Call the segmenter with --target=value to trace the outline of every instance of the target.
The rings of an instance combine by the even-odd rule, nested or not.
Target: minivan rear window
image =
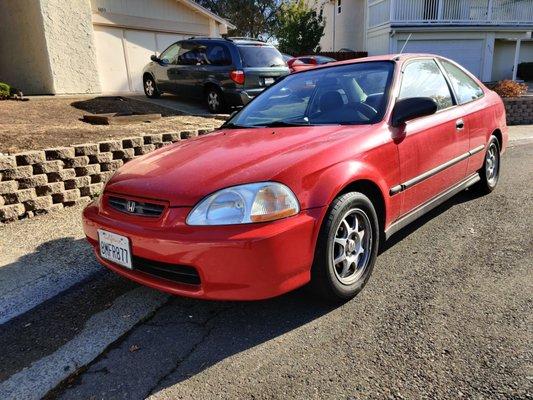
[[[242,59],[243,67],[280,67],[286,65],[280,52],[275,47],[260,45],[240,45],[238,49]]]

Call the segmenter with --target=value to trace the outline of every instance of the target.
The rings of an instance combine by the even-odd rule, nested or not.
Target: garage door
[[[103,93],[136,92],[142,92],[142,70],[149,61],[152,54],[159,53],[171,44],[184,38],[183,35],[101,26],[94,26],[98,70]]]
[[[481,70],[483,51],[483,40],[468,40],[410,40],[404,50],[404,53],[428,53],[437,54],[455,61],[467,69],[479,78],[481,75]],[[401,49],[405,41],[398,41],[398,49]]]

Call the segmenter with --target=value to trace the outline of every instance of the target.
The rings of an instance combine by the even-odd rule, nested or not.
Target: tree
[[[271,39],[276,23],[276,16],[281,4],[284,0],[196,0],[197,3],[226,19],[236,26],[237,28],[229,31],[229,36],[239,36],[257,38],[262,38],[266,40]]]
[[[298,55],[320,51],[319,42],[324,33],[325,23],[321,9],[318,11],[308,6],[305,0],[292,0],[281,5],[277,13],[277,22],[274,32],[279,44],[280,51],[289,54]]]

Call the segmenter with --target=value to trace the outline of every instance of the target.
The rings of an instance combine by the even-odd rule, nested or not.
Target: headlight
[[[300,210],[298,201],[290,189],[283,184],[272,182],[263,182],[236,186],[220,190],[207,197],[194,207],[187,218],[187,225],[228,225],[272,221],[297,214]]]

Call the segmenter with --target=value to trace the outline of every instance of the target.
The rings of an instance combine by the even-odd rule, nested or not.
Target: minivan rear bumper
[[[243,106],[247,104],[256,96],[262,92],[265,88],[258,88],[256,89],[226,89],[223,91],[224,95],[224,99],[227,105],[231,107],[236,107]]]

